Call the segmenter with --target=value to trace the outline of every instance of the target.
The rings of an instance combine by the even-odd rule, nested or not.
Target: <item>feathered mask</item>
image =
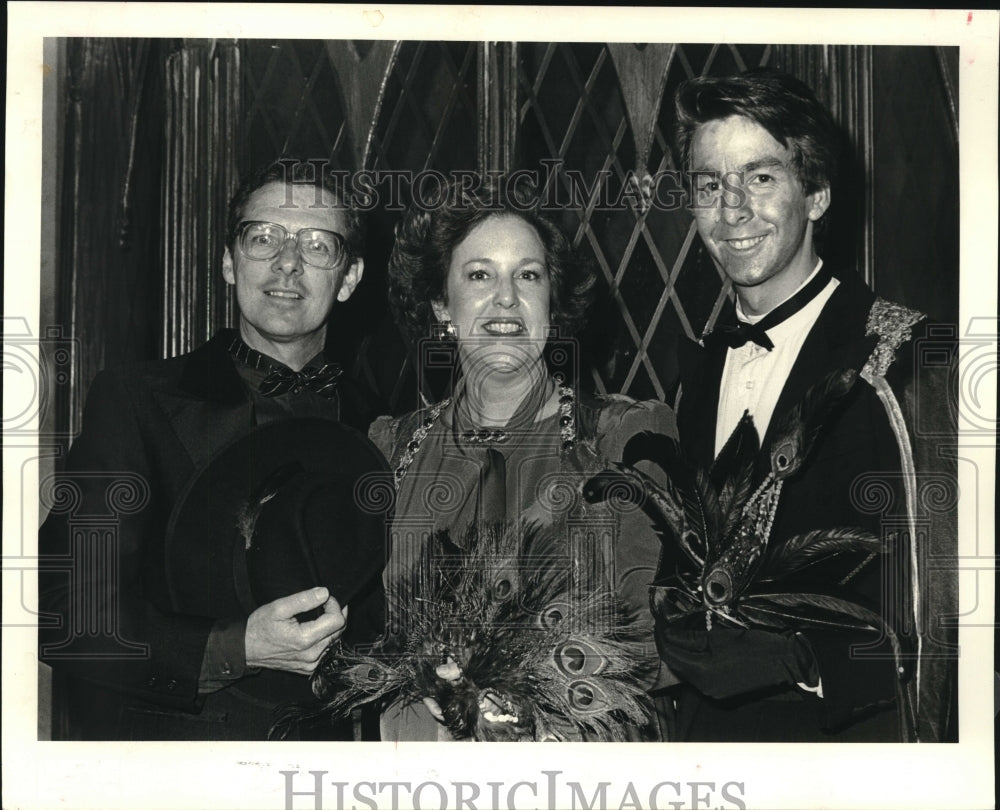
[[[371,654],[358,654],[335,644],[326,652],[312,678],[313,692],[323,705],[316,711],[289,713],[271,734],[278,736],[302,716],[347,716],[355,708],[373,702],[382,708],[398,701],[406,705],[430,698],[440,707],[441,719],[454,738],[486,741],[565,740],[585,738],[608,741],[624,739],[626,727],[647,721],[643,689],[637,677],[646,664],[638,657],[636,641],[610,589],[578,581],[580,565],[569,566],[550,537],[524,525],[472,526],[460,548],[444,533],[438,533],[423,551],[415,569],[389,589],[388,634]]]
[[[584,498],[590,502],[618,499],[639,503],[660,531],[665,560],[675,562],[673,571],[663,570],[652,592],[652,609],[662,620],[671,621],[703,611],[710,630],[713,617],[733,625],[776,630],[815,627],[885,631],[899,660],[901,653],[898,637],[877,613],[853,601],[825,593],[789,592],[782,584],[819,561],[847,553],[866,553],[869,559],[884,551],[882,540],[858,528],[819,529],[771,544],[770,534],[784,482],[801,470],[822,430],[856,382],[856,371],[835,371],[812,387],[801,402],[776,423],[775,438],[769,449],[769,473],[755,489],[751,481],[760,446],[751,416],[745,414],[708,472],[695,468],[682,454],[675,441],[646,433],[632,439],[626,447],[622,463],[591,478],[583,485]],[[643,458],[658,461],[669,478],[664,487],[631,466]]]

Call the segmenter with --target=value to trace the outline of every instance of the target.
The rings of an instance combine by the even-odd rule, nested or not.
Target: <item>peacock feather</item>
[[[774,439],[767,449],[768,473],[755,489],[752,475],[761,450],[751,416],[746,412],[708,471],[695,468],[672,439],[643,433],[633,438],[625,448],[623,461],[589,479],[582,488],[584,498],[591,503],[619,498],[640,504],[657,529],[663,543],[659,581],[652,591],[653,611],[669,621],[704,611],[708,629],[714,617],[730,624],[775,629],[818,627],[880,631],[888,636],[898,659],[902,652],[896,634],[878,614],[850,600],[823,593],[779,593],[783,583],[820,562],[847,553],[866,553],[871,557],[886,551],[882,540],[860,529],[847,527],[819,529],[772,544],[770,534],[784,483],[801,471],[824,428],[856,383],[857,375],[852,369],[833,372],[809,389],[801,401],[775,423]],[[652,460],[666,472],[668,482],[663,486],[633,467],[640,460]]]
[[[455,738],[485,741],[594,739],[607,741],[623,739],[628,726],[645,723],[648,715],[643,687],[637,676],[645,666],[638,654],[637,640],[612,591],[604,583],[580,582],[581,571],[568,567],[555,539],[541,530],[520,524],[472,526],[459,545],[446,533],[438,533],[422,554],[419,565],[388,589],[388,626],[392,630],[370,654],[355,653],[335,643],[324,655],[311,680],[320,706],[288,713],[276,730],[279,735],[304,716],[345,716],[363,704],[411,704],[430,698],[440,709],[440,718]]]

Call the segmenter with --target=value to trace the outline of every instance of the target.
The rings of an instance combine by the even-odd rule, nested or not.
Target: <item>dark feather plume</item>
[[[737,426],[726,442],[714,463],[710,475],[713,487],[719,494],[719,511],[722,521],[720,536],[730,535],[740,519],[743,508],[751,494],[754,462],[760,450],[758,434],[749,412],[745,412]]]
[[[797,572],[807,566],[834,555],[847,552],[859,552],[878,553],[884,551],[882,540],[862,529],[836,528],[824,530],[818,530],[794,536],[783,542],[769,545],[765,550],[757,578],[760,583],[781,579]]]
[[[605,740],[623,739],[626,725],[644,723],[648,712],[639,676],[645,666],[631,625],[605,582],[588,579],[587,570],[602,571],[601,565],[582,566],[571,575],[560,540],[524,525],[472,527],[460,547],[443,534],[425,548],[422,563],[389,590],[389,626],[398,628],[372,656],[331,647],[314,674],[314,690],[323,705],[305,715],[300,711],[282,724],[283,730],[301,716],[343,716],[366,702],[411,704],[428,697],[438,702],[446,725],[454,737],[483,740],[572,739],[584,736]]]
[[[700,521],[700,534],[705,540],[706,553],[705,558],[706,565],[711,560],[717,557],[721,549],[718,541],[722,538],[723,517],[720,511],[719,495],[713,487],[709,475],[699,469],[695,474],[694,479],[695,500],[687,510],[688,515],[694,514],[695,519]]]
[[[690,531],[688,511],[679,494],[669,479],[663,487],[643,472],[622,464],[614,464],[614,468],[600,472],[585,481],[581,488],[584,499],[589,503],[622,501],[639,505],[650,519],[665,547],[675,542],[693,564],[700,565],[703,561],[705,550],[697,532]]]
[[[770,451],[772,473],[780,480],[793,475],[801,468],[824,424],[852,389],[857,379],[857,372],[851,368],[832,372],[808,389],[802,400],[793,407],[777,422]]]
[[[900,658],[900,639],[878,614],[858,603],[822,593],[774,593],[775,585],[811,566],[842,554],[866,553],[870,556],[883,550],[881,540],[859,529],[837,528],[812,531],[775,544],[769,537],[785,479],[795,474],[806,461],[823,429],[856,384],[857,372],[846,369],[830,374],[808,390],[802,401],[775,422],[775,439],[767,450],[772,472],[753,491],[753,471],[760,453],[759,438],[750,415],[746,412],[709,471],[696,469],[682,454],[673,440],[636,437],[626,448],[625,463],[655,459],[670,477],[666,487],[657,488],[623,464],[590,480],[608,489],[612,481],[639,483],[644,492],[666,492],[672,505],[658,525],[668,525],[694,567],[664,566],[663,559],[650,597],[655,615],[669,622],[694,613],[705,612],[709,626],[714,619],[736,625],[780,629],[818,627],[885,633]],[[663,534],[665,553],[669,547],[667,533]]]
[[[680,504],[684,511],[684,527],[679,534],[686,535],[686,545],[698,552],[698,558],[704,558],[707,553],[708,527],[712,525],[714,514],[706,512],[706,484],[698,480],[699,475],[694,465],[687,460],[676,441],[668,437],[647,432],[634,435],[625,446],[621,464],[615,466],[620,469],[624,466],[630,469],[639,461],[648,460],[658,464],[666,475],[668,493],[673,501]]]
[[[903,652],[899,637],[890,625],[876,612],[854,602],[825,594],[775,593],[755,595],[752,609],[763,612],[770,605],[778,606],[778,610],[773,612],[775,616],[783,614],[783,624],[779,626],[801,629],[812,626],[836,629],[853,629],[884,633],[890,642],[897,662],[897,668],[902,671],[900,664]],[[781,608],[789,609],[784,613]]]

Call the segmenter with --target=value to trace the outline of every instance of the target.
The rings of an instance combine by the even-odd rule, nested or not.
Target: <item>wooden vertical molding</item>
[[[152,224],[156,207],[147,204],[151,188],[148,167],[158,164],[158,140],[149,134],[160,129],[155,107],[157,48],[150,40],[111,38],[77,38],[66,41],[65,167],[62,176],[56,317],[67,337],[72,337],[70,368],[77,372],[56,398],[56,420],[61,427],[78,425],[89,383],[100,369],[144,358],[152,342],[147,340],[148,306],[154,295],[147,271],[155,264],[156,244]]]
[[[163,310],[160,352],[165,357],[188,351],[209,338],[217,328],[232,324],[232,296],[221,276],[221,260],[224,252],[227,204],[238,183],[237,165],[241,103],[240,53],[235,40],[187,40],[166,59],[166,134],[162,208],[164,241],[162,258]]]
[[[374,41],[359,43],[353,41],[331,40],[326,43],[326,51],[339,85],[344,102],[347,141],[353,160],[352,168],[359,169],[364,167],[373,127],[378,118],[388,74],[398,54],[399,43],[391,41]]]
[[[619,79],[619,83],[636,146],[636,175],[641,176],[648,171],[648,160],[669,71],[676,49],[676,44],[637,44],[608,42],[606,46],[613,62]]]

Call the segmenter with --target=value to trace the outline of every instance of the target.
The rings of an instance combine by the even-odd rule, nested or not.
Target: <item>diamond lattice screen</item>
[[[346,119],[340,82],[323,41],[289,41],[245,40],[243,46],[244,86],[244,139],[240,172],[264,165],[277,158],[289,156],[328,160],[336,167],[351,168],[351,145],[344,123]]]
[[[618,74],[605,44],[531,43],[515,45],[514,75],[498,77],[516,88],[514,167],[537,169],[558,160],[559,171],[540,169],[556,199],[569,202],[561,221],[577,245],[593,258],[610,293],[607,306],[583,344],[584,385],[605,392],[621,392],[640,398],[667,398],[675,379],[674,345],[679,335],[695,336],[713,321],[730,290],[700,249],[686,210],[636,206],[637,194],[629,193],[628,178],[674,168],[668,144],[674,116],[669,101],[679,81],[695,75],[726,74],[769,62],[769,46],[672,45],[664,92],[647,157],[639,156]],[[255,40],[242,42],[246,114],[240,171],[284,155],[327,158],[333,165],[356,169],[356,155],[364,154],[364,168],[382,173],[481,169],[485,100],[479,96],[482,44],[455,42],[399,42],[387,64],[367,132],[351,132],[343,124],[351,76],[338,76],[330,48],[366,49],[366,43]],[[349,303],[341,306],[330,328],[329,351],[350,363],[376,394],[377,408],[399,414],[420,404],[418,390],[434,398],[445,382],[415,371],[415,356],[403,342],[385,306],[385,274],[395,226],[410,200],[406,183],[397,184],[403,195],[394,195],[385,182],[379,188],[382,206],[370,214],[365,280]]]
[[[445,175],[457,170],[478,169],[478,132],[477,57],[480,46],[476,43],[402,42],[386,73],[377,119],[373,124],[364,167],[385,177],[394,172],[439,172]],[[418,390],[431,399],[442,394],[448,379],[435,376],[424,364],[414,360],[419,347],[412,351],[406,346],[392,317],[383,305],[379,326],[367,332],[357,354],[356,369],[380,396],[382,406],[392,413],[406,412],[422,405]],[[411,202],[408,183],[387,180],[379,185],[379,197],[383,205],[369,216],[368,262],[374,272],[364,280],[370,294],[386,299],[385,271],[393,243],[393,229]],[[433,182],[426,187],[431,194]]]
[[[366,167],[377,171],[404,170],[416,172],[433,169],[445,173],[459,169],[477,168],[477,128],[476,61],[478,46],[474,43],[419,42],[403,43],[387,74],[379,117],[373,129]]]
[[[618,76],[606,45],[550,43],[519,46],[518,73],[519,102],[518,164],[530,169],[556,159],[562,169],[548,178],[565,200],[578,196],[582,204],[567,212],[566,221],[576,243],[593,256],[612,294],[610,308],[589,341],[592,347],[607,347],[593,355],[593,386],[600,391],[625,393],[638,398],[665,398],[676,380],[673,348],[679,335],[696,336],[713,322],[730,289],[700,249],[688,213],[678,206],[654,205],[643,210],[628,184],[630,174],[641,177],[674,168],[668,144],[674,118],[670,100],[678,83],[695,75],[722,75],[769,63],[769,46],[679,45],[672,50],[663,97],[648,158],[640,165]],[[668,187],[659,196],[668,201]]]

